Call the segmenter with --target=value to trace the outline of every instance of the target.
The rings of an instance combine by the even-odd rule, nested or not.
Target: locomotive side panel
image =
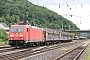
[[[36,29],[32,28],[29,28],[29,38],[30,42],[35,42],[40,41],[44,41],[44,35],[43,30]]]

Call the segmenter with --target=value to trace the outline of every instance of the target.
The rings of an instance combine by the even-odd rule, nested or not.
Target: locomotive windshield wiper
[[[18,28],[17,28],[15,32],[18,32]]]

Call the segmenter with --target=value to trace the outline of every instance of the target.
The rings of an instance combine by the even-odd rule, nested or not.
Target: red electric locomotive
[[[38,42],[38,41],[44,41],[44,30],[40,28],[34,27],[34,26],[29,26],[29,25],[12,25],[9,32],[9,43],[11,46],[27,46],[27,44],[29,44],[32,45],[35,44],[35,42]],[[34,42],[34,43],[33,43]]]

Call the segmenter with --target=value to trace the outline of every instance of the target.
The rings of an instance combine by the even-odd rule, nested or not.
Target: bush
[[[0,37],[1,41],[5,42],[6,41],[8,40],[8,35],[5,30],[0,28]]]

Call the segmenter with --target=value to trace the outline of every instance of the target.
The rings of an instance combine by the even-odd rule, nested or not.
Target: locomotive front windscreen
[[[12,27],[10,31],[13,32],[23,32],[24,31],[24,27]]]

